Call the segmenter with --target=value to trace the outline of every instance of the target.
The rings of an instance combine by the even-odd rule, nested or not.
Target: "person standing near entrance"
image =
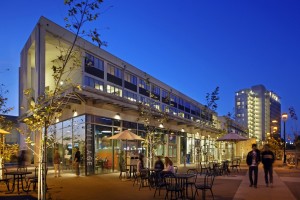
[[[76,147],[76,151],[77,150],[74,157],[74,163],[76,175],[79,176],[80,174],[79,166],[80,162],[80,152],[78,147]]]
[[[247,155],[247,157],[246,161],[248,166],[249,166],[249,175],[250,187],[254,186],[254,188],[257,188],[258,172],[258,166],[261,160],[261,156],[260,152],[257,148],[257,144],[252,144],[252,151],[250,151]],[[253,178],[253,172],[254,174],[254,181]]]
[[[54,160],[53,158],[54,165],[54,169],[55,179],[57,176],[58,174],[58,177],[61,177],[60,172],[60,164],[61,160],[60,155],[57,149],[56,148],[54,155]]]
[[[264,151],[262,153],[262,160],[265,176],[265,182],[267,187],[269,186],[269,182],[272,187],[273,182],[273,164],[275,160],[275,158],[274,154],[270,149],[269,143],[264,146]]]

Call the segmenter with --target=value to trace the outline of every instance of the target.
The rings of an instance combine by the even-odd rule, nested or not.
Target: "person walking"
[[[264,145],[264,151],[262,153],[262,161],[264,170],[265,178],[265,182],[267,187],[269,186],[269,182],[272,188],[273,180],[273,164],[275,160],[275,158],[274,154],[270,149],[270,148],[269,144],[265,144],[267,145]]]
[[[248,166],[249,166],[249,175],[250,187],[254,186],[254,188],[257,188],[258,174],[258,166],[261,161],[261,156],[260,152],[257,148],[257,144],[252,144],[252,151],[250,151],[247,155],[246,161]],[[254,181],[253,178],[253,172],[254,174]]]
[[[80,162],[80,152],[78,147],[76,147],[76,151],[77,150],[74,157],[74,163],[76,175],[79,176],[80,174],[79,166]]]
[[[54,170],[55,178],[57,177],[61,177],[60,172],[60,164],[61,160],[60,155],[57,149],[56,148],[54,155],[54,160],[53,158],[54,166]]]

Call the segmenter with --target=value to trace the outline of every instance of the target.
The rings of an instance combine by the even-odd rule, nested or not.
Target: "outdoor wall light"
[[[59,118],[55,118],[55,122],[58,123],[59,122]]]
[[[73,112],[73,116],[76,117],[78,114],[75,108],[72,112]]]
[[[159,128],[164,128],[164,127],[163,123],[160,123],[159,126]]]
[[[116,113],[116,115],[114,117],[115,119],[120,120],[121,119],[120,114],[121,113]]]
[[[184,127],[183,129],[182,127],[181,132],[185,132]]]

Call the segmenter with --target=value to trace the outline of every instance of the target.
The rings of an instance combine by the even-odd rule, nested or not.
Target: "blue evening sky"
[[[173,87],[205,105],[205,96],[207,92],[212,92],[218,85],[220,89],[220,99],[218,103],[218,115],[223,115],[233,111],[235,92],[241,89],[250,87],[257,84],[264,84],[268,90],[272,90],[281,97],[282,111],[288,111],[288,107],[294,106],[300,117],[299,73],[300,61],[300,1],[294,0],[229,0],[184,0],[107,0],[103,5],[101,18],[92,25],[99,29],[103,39],[109,43],[104,49]],[[0,42],[0,83],[5,84],[8,90],[9,105],[16,109],[9,114],[18,115],[18,71],[21,50],[30,33],[41,15],[63,26],[63,19],[66,13],[62,0],[32,0],[28,1],[20,0],[2,2],[0,16],[1,37]],[[292,135],[291,130],[296,125],[289,120],[287,132]]]

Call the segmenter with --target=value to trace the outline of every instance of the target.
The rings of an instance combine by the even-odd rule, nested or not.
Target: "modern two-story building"
[[[122,151],[126,151],[127,159],[135,157],[141,152],[148,156],[147,148],[142,141],[112,141],[107,138],[121,131],[128,129],[145,139],[150,130],[160,136],[160,143],[156,144],[155,155],[169,156],[176,164],[184,163],[188,157],[188,162],[193,163],[202,160],[213,160],[217,158],[214,144],[216,137],[220,132],[215,125],[217,121],[217,114],[208,110],[200,103],[136,67],[83,39],[79,38],[76,44],[80,51],[81,66],[70,73],[72,83],[81,86],[81,91],[75,87],[66,87],[64,94],[69,100],[62,113],[54,125],[49,128],[49,133],[54,135],[56,146],[63,158],[63,167],[67,170],[71,169],[74,153],[73,148],[78,146],[82,154],[81,170],[87,175],[118,170],[118,161]],[[59,46],[67,46],[71,44],[74,34],[45,18],[41,17],[26,43],[21,53],[20,78],[20,85],[19,89],[20,97],[20,116],[28,114],[29,103],[22,91],[30,88],[33,92],[32,98],[36,99],[46,91],[54,86],[52,75],[53,60],[59,55]],[[51,147],[48,151],[48,160],[51,164]],[[150,114],[145,116],[145,110],[151,110]],[[38,140],[34,134],[31,135],[34,140]]]

